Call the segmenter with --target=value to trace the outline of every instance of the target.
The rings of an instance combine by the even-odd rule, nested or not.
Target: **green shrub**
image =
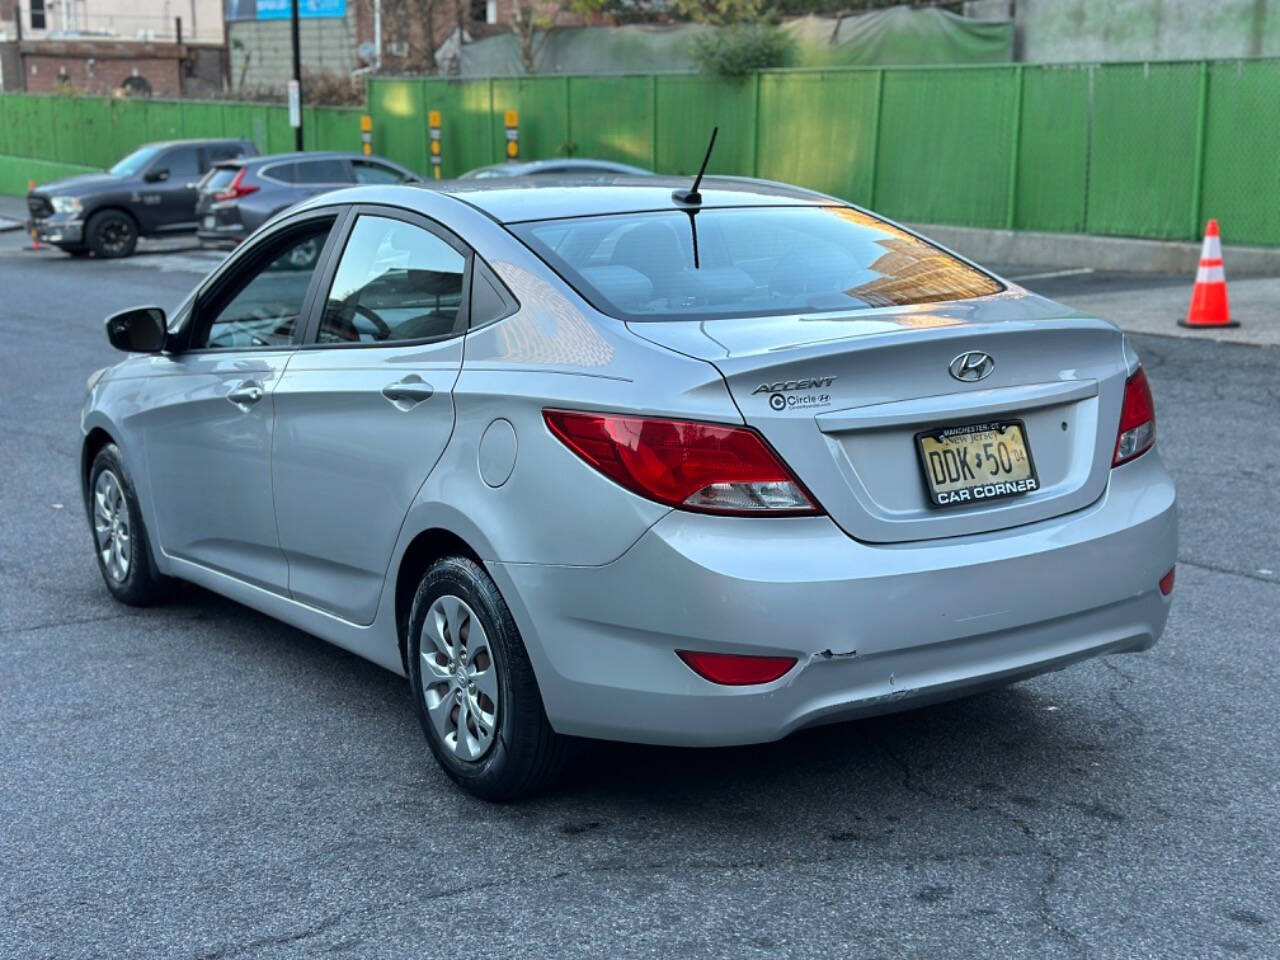
[[[711,28],[695,37],[692,52],[693,60],[702,72],[730,80],[740,80],[758,70],[786,66],[790,61],[793,48],[792,37],[768,23],[754,22]]]

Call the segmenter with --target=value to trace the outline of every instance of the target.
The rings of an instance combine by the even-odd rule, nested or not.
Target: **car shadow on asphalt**
[[[818,807],[847,812],[851,803],[881,820],[878,830],[891,829],[904,798],[926,805],[979,809],[991,802],[1028,810],[1070,781],[1089,779],[1123,760],[1110,756],[1096,725],[1084,721],[1078,728],[1058,717],[1043,693],[1024,684],[892,714],[854,720],[799,731],[778,742],[740,747],[674,748],[595,741],[573,741],[569,767],[554,788],[529,803],[553,817],[557,809],[572,816],[565,833],[648,811],[713,807],[723,812],[741,805],[745,796],[755,811],[806,806],[820,823]],[[236,663],[252,663],[256,672],[280,671],[280,684],[290,684],[327,710],[350,711],[353,737],[369,736],[368,750],[401,756],[425,775],[418,782],[425,796],[453,788],[435,766],[418,728],[406,680],[320,639],[202,589],[184,583],[169,610],[182,619],[215,620],[219,642],[233,645]],[[831,821],[831,840],[857,839],[859,830]]]

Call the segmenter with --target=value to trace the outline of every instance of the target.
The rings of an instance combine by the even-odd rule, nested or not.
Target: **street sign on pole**
[[[299,21],[300,17],[300,0],[291,0],[292,79],[289,85],[289,102],[290,122],[295,132],[295,150],[301,152],[304,146],[301,109],[301,82],[300,37]]]
[[[302,126],[301,108],[301,96],[300,85],[297,80],[289,80],[288,85],[288,99],[289,125],[296,130]]]

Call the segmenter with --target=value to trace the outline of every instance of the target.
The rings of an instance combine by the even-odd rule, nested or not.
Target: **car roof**
[[[165,148],[175,146],[196,146],[227,143],[248,144],[253,143],[249,138],[229,137],[203,138],[179,139],[148,142],[145,146]]]
[[[542,176],[446,181],[413,186],[409,189],[435,189],[480,209],[502,223],[687,208],[673,199],[673,191],[690,189],[693,177],[641,176],[620,176],[603,179],[575,180],[570,177]],[[845,203],[830,196],[786,184],[748,178],[706,176],[701,183],[702,208],[756,206],[832,205]]]
[[[342,159],[355,159],[370,160],[400,166],[379,156],[367,156],[361,153],[337,151],[303,151],[254,156],[243,156],[222,160],[215,163],[215,167],[242,166],[259,167],[276,163],[309,160]]]
[[[241,159],[254,163],[304,160],[317,159],[357,159],[365,159],[364,155],[351,151],[297,151],[285,153],[277,153]]]
[[[584,158],[556,158],[531,161],[509,161],[487,165],[468,172],[464,177],[470,178],[482,172],[501,171],[502,175],[511,177],[538,173],[547,169],[558,170],[608,171],[621,174],[649,175],[651,171],[632,165],[613,161]]]

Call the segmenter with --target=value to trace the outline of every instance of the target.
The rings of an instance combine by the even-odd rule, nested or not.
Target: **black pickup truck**
[[[243,156],[257,156],[257,150],[252,141],[237,139],[167,141],[140,146],[104,173],[80,175],[42,185],[28,193],[29,231],[33,238],[58,247],[73,255],[93,254],[105,258],[127,257],[134,252],[138,238],[196,231],[197,182],[217,162]]]

